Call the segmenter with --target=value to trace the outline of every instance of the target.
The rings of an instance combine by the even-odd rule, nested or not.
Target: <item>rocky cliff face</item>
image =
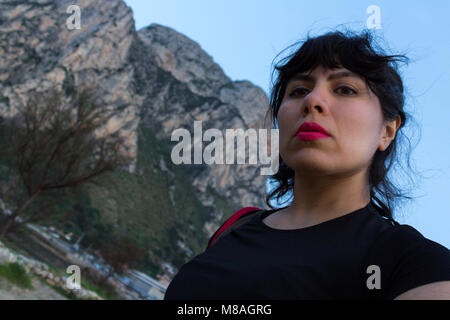
[[[56,1],[44,0],[12,1],[0,0],[0,113],[7,116],[14,114],[17,104],[25,103],[28,92],[56,87],[67,93],[75,87],[90,83],[99,86],[104,99],[118,114],[109,125],[110,130],[118,128],[123,121],[132,120],[132,125],[121,131],[127,136],[137,158],[140,152],[138,140],[143,138],[139,133],[141,129],[152,133],[160,143],[170,147],[176,144],[169,139],[176,128],[185,128],[193,133],[194,121],[203,120],[203,129],[255,128],[262,127],[262,120],[269,103],[264,91],[247,81],[231,81],[209,55],[195,42],[173,29],[155,23],[136,32],[131,9],[121,0],[60,0]],[[207,238],[231,211],[243,206],[255,206],[264,207],[265,177],[260,175],[258,165],[218,165],[182,165],[190,181],[193,192],[210,214],[204,217],[202,232]],[[69,30],[66,23],[71,14],[66,11],[71,4],[77,4],[81,9],[80,29]],[[169,177],[176,175],[172,170],[171,158],[162,155],[158,160],[159,168],[155,168]],[[135,175],[149,174],[134,166],[129,171]],[[169,188],[168,193],[173,204],[177,201],[176,193]]]
[[[141,120],[144,125],[156,128],[160,139],[170,139],[171,133],[178,128],[186,128],[193,133],[194,121],[203,120],[203,130],[213,127],[223,131],[228,128],[257,128],[261,126],[263,117],[268,105],[268,99],[263,91],[247,81],[231,81],[209,55],[203,51],[199,45],[186,37],[169,28],[154,24],[139,31],[136,45],[141,51],[132,49],[131,59],[136,62],[135,83],[139,85],[137,90],[144,98],[141,110]],[[230,213],[218,212],[214,203],[214,199],[205,192],[209,186],[230,201],[235,208],[248,205],[263,206],[263,197],[265,189],[265,177],[260,175],[258,166],[240,165],[218,165],[203,166],[192,175],[192,184],[196,188],[199,199],[219,215]],[[148,90],[156,83],[161,83],[161,87],[157,86],[157,90]],[[168,81],[161,82],[161,78],[167,77]],[[209,229],[211,233],[216,226],[212,225]],[[164,73],[164,77],[158,77],[158,73]],[[148,66],[141,69],[137,66]]]

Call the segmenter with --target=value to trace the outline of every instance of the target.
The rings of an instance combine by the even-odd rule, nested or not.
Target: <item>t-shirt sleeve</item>
[[[414,228],[408,225],[397,225],[386,230],[377,238],[369,253],[369,265],[374,264],[378,266],[381,274],[381,287],[376,294],[378,298],[387,299],[393,299],[405,292],[411,289],[427,284],[440,281],[450,281],[450,250],[444,246],[425,237],[418,231]]]

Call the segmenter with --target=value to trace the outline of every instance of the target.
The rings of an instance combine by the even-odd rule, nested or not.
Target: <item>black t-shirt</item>
[[[266,216],[278,210],[269,210],[255,216],[248,222],[220,238],[210,247],[187,263],[183,265],[168,287],[164,299],[170,300],[283,299],[392,299],[410,289],[432,282],[450,280],[450,252],[446,247],[426,238],[410,225],[394,225],[378,213],[373,204],[369,203],[366,207],[336,218],[305,228],[289,230],[273,229],[262,221]]]

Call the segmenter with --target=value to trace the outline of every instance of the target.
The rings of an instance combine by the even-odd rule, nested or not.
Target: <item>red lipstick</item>
[[[304,122],[299,128],[296,133],[296,137],[297,137],[302,140],[306,141],[310,141],[322,138],[328,138],[330,135],[325,129],[318,124],[314,122]]]

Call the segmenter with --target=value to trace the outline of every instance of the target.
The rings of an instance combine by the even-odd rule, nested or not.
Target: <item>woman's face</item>
[[[344,68],[329,70],[325,70],[322,66],[318,66],[309,76],[306,72],[295,76],[288,84],[278,114],[279,136],[279,147],[281,156],[288,166],[303,175],[332,175],[347,176],[368,167],[377,148],[384,149],[388,146],[383,144],[386,129],[384,124],[382,111],[378,98],[367,86],[364,79]],[[303,133],[298,137],[297,132],[300,126],[306,122],[315,122],[328,131],[328,137],[308,141]]]

